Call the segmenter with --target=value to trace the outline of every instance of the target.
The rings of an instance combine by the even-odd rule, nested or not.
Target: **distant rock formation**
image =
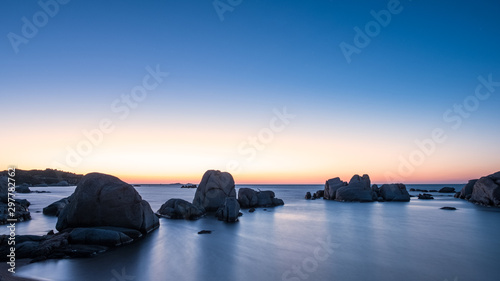
[[[153,212],[148,202],[142,199],[138,192],[130,185],[113,176],[97,173],[91,173],[84,176],[71,196],[71,200],[59,214],[56,226],[57,230],[62,231],[70,228],[95,227],[118,227],[136,230],[142,233],[148,233],[159,226],[159,222],[157,217]]]
[[[455,193],[455,188],[451,187],[444,187],[442,188],[437,192],[442,193]]]
[[[418,200],[419,199],[427,200],[434,199],[432,195],[427,193],[422,193],[424,194],[419,194],[418,196]]]
[[[20,185],[25,184],[29,186],[60,186],[77,185],[83,176],[83,175],[51,169],[41,170],[28,170],[16,169],[16,184]],[[8,176],[8,171],[1,171],[0,176]]]
[[[170,199],[165,203],[163,204],[157,212],[156,211],[157,216],[172,219],[179,219],[194,220],[202,217],[205,213],[204,211],[193,204],[189,202],[182,199]]]
[[[207,170],[204,175],[197,189],[192,203],[197,207],[207,212],[216,212],[225,202],[226,197],[231,197],[236,198],[235,183],[232,175],[226,172],[222,172],[217,170]]]
[[[352,201],[367,202],[373,202],[373,197],[371,187],[371,182],[369,176],[365,174],[361,177],[358,175],[354,175],[350,180],[348,185],[338,188],[335,196],[335,200],[339,201],[354,202]]]
[[[185,184],[187,185],[182,185],[181,188],[197,188],[197,185],[193,184]]]
[[[278,198],[275,198],[275,193],[272,191],[256,191],[250,188],[240,188],[238,191],[238,200],[241,207],[242,208],[270,207],[284,205],[284,201]]]
[[[31,215],[28,208],[30,204],[29,200],[23,199],[15,199],[13,202],[15,211],[11,217],[11,213],[9,209],[9,202],[8,198],[9,198],[8,194],[9,190],[8,185],[8,177],[4,176],[0,176],[0,225],[7,224],[9,219],[14,219],[18,222],[26,221],[31,219]]]

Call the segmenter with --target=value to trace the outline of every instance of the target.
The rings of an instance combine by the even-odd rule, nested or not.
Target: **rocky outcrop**
[[[477,204],[488,206],[493,206],[500,207],[500,172],[495,173],[484,177],[482,177],[478,180],[470,180],[455,197],[461,198]]]
[[[275,198],[275,193],[272,191],[256,191],[252,189],[248,188],[240,188],[238,192],[238,200],[241,208],[270,207],[279,206],[284,204],[283,200]]]
[[[17,222],[21,222],[26,221],[31,219],[31,215],[28,208],[30,204],[29,200],[23,199],[16,199],[10,202],[11,204],[14,203],[14,206],[10,206],[9,210],[9,200],[8,191],[9,193],[8,182],[8,177],[2,176],[0,179],[0,225],[7,224],[9,219],[13,219]],[[15,212],[11,212],[13,207]],[[11,198],[15,197],[10,197]]]
[[[410,196],[404,184],[399,183],[397,184],[385,184],[380,187],[379,193],[381,197],[382,197],[384,201],[403,201],[405,202],[410,201]]]
[[[28,184],[24,183],[20,185],[15,187],[16,193],[31,193],[31,191]]]
[[[172,219],[180,219],[193,220],[197,219],[201,217],[205,214],[203,210],[191,203],[182,199],[170,199],[160,207],[160,209],[155,213],[160,217]]]
[[[324,190],[317,190],[313,195],[313,199],[325,198],[324,197]]]
[[[43,209],[43,213],[44,215],[53,216],[58,216],[65,206],[70,203],[71,197],[71,196],[64,198],[57,201],[51,204],[44,208]]]
[[[455,193],[455,188],[451,187],[444,187],[442,188],[437,192],[442,193]]]
[[[69,185],[75,185],[79,182],[83,175],[66,172],[58,170],[51,169],[39,170],[28,170],[16,169],[15,172],[16,183],[21,184],[25,183],[31,186],[48,186],[59,185],[65,182]],[[8,171],[0,171],[0,176],[8,176]]]
[[[236,197],[235,184],[232,175],[226,172],[222,172],[217,170],[208,170],[204,174],[200,183],[197,188],[193,202],[195,206],[207,212],[215,212],[224,204],[226,197]]]
[[[347,186],[344,186],[337,189],[335,197],[335,200],[340,201],[345,201],[350,202],[354,201],[365,202],[373,202],[373,197],[370,180],[369,176],[365,174],[361,177],[358,175],[354,175]],[[326,189],[325,192],[326,195]]]
[[[418,195],[418,199],[428,200],[433,199],[434,199],[432,195],[431,194],[423,193],[425,194],[420,194]]]
[[[347,183],[343,181],[338,177],[327,180],[325,183],[324,194],[324,199],[333,200],[337,199],[336,198],[336,193],[339,188],[347,186]]]
[[[144,201],[136,190],[130,185],[113,176],[97,173],[92,173],[84,176],[76,188],[69,203],[59,214],[56,226],[57,230],[62,231],[71,228],[77,228],[109,226],[127,228],[137,230],[143,233],[147,233],[155,229],[160,225],[157,217],[153,212],[148,202]]]
[[[227,222],[234,222],[238,221],[240,206],[237,199],[233,197],[226,197],[224,204],[218,209],[216,213],[216,217],[220,220]]]
[[[307,192],[305,196],[305,199],[311,199],[312,197],[311,193],[309,192]]]

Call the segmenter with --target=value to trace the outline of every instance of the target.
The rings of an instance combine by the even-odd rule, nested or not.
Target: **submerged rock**
[[[159,216],[171,219],[180,219],[193,220],[197,219],[201,217],[205,214],[203,210],[191,203],[182,199],[170,199],[160,207],[160,209],[155,213]]]
[[[235,183],[232,175],[226,172],[222,172],[217,170],[208,170],[204,174],[200,183],[197,188],[193,202],[194,205],[207,212],[215,212],[224,204],[226,197],[231,197],[236,198]]]

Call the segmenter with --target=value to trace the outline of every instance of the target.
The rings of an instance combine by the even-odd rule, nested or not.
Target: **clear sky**
[[[406,183],[461,183],[500,170],[500,3],[496,1],[308,1],[194,0],[114,1],[50,0],[32,1],[2,0],[0,12],[0,94],[1,98],[0,167],[5,170],[11,164],[23,169],[55,168],[80,173],[96,171],[112,174],[130,182],[145,183],[198,182],[206,169],[230,170],[238,183],[323,183],[326,179],[338,176],[347,181],[354,174],[369,174],[374,182],[402,181]]]

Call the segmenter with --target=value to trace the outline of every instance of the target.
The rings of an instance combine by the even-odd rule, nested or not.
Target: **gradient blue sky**
[[[94,129],[101,118],[114,117],[109,104],[142,82],[146,66],[158,66],[171,75],[125,120],[115,121],[116,129],[72,171],[84,173],[96,170],[116,174],[131,181],[167,182],[172,181],[198,181],[205,169],[226,169],[227,162],[235,158],[244,168],[235,178],[241,182],[298,182],[319,183],[330,177],[339,176],[346,180],[354,173],[369,173],[375,181],[385,182],[384,172],[397,173],[400,155],[406,157],[416,149],[414,140],[428,138],[435,127],[443,128],[449,138],[410,175],[402,177],[406,182],[461,182],[500,170],[500,109],[500,86],[456,131],[443,118],[443,113],[474,93],[480,75],[500,82],[500,3],[493,1],[399,1],[403,8],[369,45],[347,63],[339,47],[342,41],[353,44],[355,26],[363,28],[372,18],[369,11],[386,9],[388,1],[243,1],[220,20],[211,1],[89,1],[73,0],[61,6],[59,12],[15,53],[7,36],[11,32],[20,35],[24,16],[30,20],[41,8],[36,1],[3,0],[0,15],[0,93],[2,101],[1,164],[4,168],[13,164],[25,169],[53,167],[55,162],[63,163],[67,147],[74,147],[82,138],[81,131]],[[237,152],[237,145],[267,126],[275,108],[284,108],[297,116],[283,132],[276,134],[274,140],[251,161]]]

